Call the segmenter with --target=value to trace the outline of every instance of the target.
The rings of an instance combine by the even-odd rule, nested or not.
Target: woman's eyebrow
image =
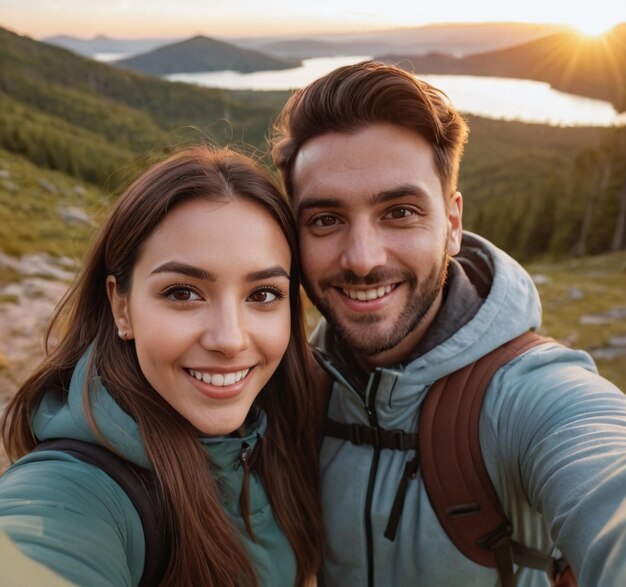
[[[213,282],[217,280],[216,275],[203,269],[190,265],[174,261],[170,261],[163,264],[151,271],[151,274],[164,273],[179,273],[193,278],[205,280]]]
[[[254,281],[259,281],[270,278],[275,277],[283,277],[290,281],[290,276],[288,272],[281,266],[277,265],[266,269],[249,273],[246,277],[246,280],[251,282]]]
[[[159,266],[152,270],[150,274],[167,273],[176,273],[188,276],[197,279],[207,280],[213,282],[217,281],[217,276],[213,273],[197,267],[190,265],[174,261],[170,261]],[[251,272],[246,275],[246,281],[250,282],[263,280],[274,277],[283,277],[289,280],[291,275],[282,267],[277,265],[262,270]]]

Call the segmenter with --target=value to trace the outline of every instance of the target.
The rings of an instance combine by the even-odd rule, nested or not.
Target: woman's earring
[[[127,332],[122,330],[118,328],[118,334],[119,338],[123,340],[125,343],[127,340]]]

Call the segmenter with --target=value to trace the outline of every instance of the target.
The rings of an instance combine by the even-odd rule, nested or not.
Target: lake
[[[526,80],[489,77],[445,75],[417,75],[422,79],[431,83],[446,92],[452,101],[462,112],[491,118],[544,123],[560,126],[608,126],[626,124],[626,114],[618,115],[612,105],[608,102],[566,94],[553,89],[546,83]],[[174,74],[166,76],[170,81],[180,81],[204,86],[238,90],[290,90],[299,88],[337,67],[368,59],[368,56],[342,56],[338,57],[305,59],[299,68],[276,71],[264,71],[245,74],[232,71]]]

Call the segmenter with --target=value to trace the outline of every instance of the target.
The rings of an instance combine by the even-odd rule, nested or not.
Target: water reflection
[[[545,123],[562,126],[608,126],[626,123],[626,114],[618,115],[610,103],[572,95],[554,90],[547,83],[516,79],[444,75],[419,75],[419,77],[432,83],[447,93],[453,102],[462,112],[492,118]],[[166,76],[169,80],[186,82],[203,86],[239,90],[292,90],[303,86],[337,67],[368,59],[368,56],[341,56],[337,57],[306,59],[299,68],[277,71],[264,71],[244,74],[232,71],[176,74]]]

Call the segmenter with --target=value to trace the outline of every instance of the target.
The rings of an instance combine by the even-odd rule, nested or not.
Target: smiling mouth
[[[246,378],[252,368],[225,373],[212,373],[204,370],[204,372],[188,368],[190,369],[184,369],[188,374],[198,380],[210,385],[217,387],[224,387],[231,386]]]
[[[371,301],[379,299],[390,293],[398,284],[393,285],[387,285],[361,290],[346,288],[340,288],[340,291],[346,296],[354,300],[363,301]]]

